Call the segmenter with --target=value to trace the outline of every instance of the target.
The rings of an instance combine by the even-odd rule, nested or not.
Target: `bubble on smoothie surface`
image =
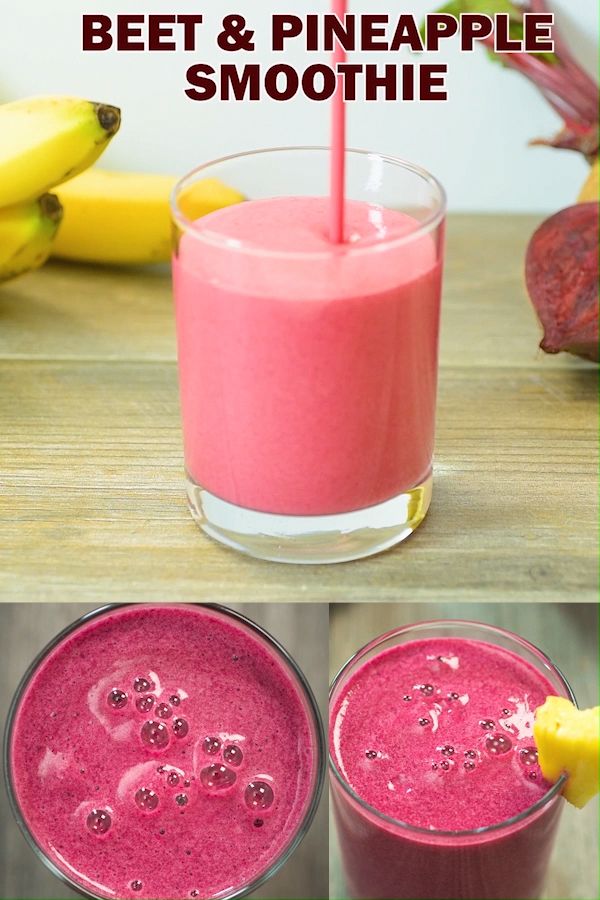
[[[489,735],[486,739],[485,746],[487,751],[492,755],[501,755],[509,751],[512,747],[512,743],[510,739],[502,734],[496,733],[493,735]]]
[[[193,890],[190,892],[190,896],[194,898],[200,897],[199,896],[199,891],[197,890]]]
[[[451,763],[449,760],[445,759],[440,763],[440,765],[443,770],[448,771],[451,767]]]
[[[189,798],[185,793],[180,793],[175,796],[175,802],[178,806],[182,807],[188,804]]]
[[[143,676],[139,676],[134,679],[133,686],[135,691],[139,693],[147,693],[155,689],[155,684],[150,680]]]
[[[86,824],[89,831],[95,835],[102,835],[108,832],[112,824],[112,820],[109,812],[103,809],[93,809],[87,816]]]
[[[140,891],[143,885],[141,881],[136,879],[137,880],[132,881],[130,884],[131,889],[135,891]]]
[[[136,701],[136,707],[140,712],[144,713],[149,712],[152,708],[155,701],[153,696],[148,695],[138,698]]]
[[[474,749],[469,749],[463,752],[466,758],[471,759],[476,759],[477,757],[477,753]]]
[[[154,720],[149,720],[142,726],[141,735],[142,742],[147,746],[157,749],[165,748],[169,742],[169,735],[167,726],[163,722],[159,722]]]
[[[184,719],[179,717],[174,719],[172,727],[174,733],[176,737],[181,738],[185,737],[188,733],[189,729],[188,722]]]
[[[410,702],[412,699],[412,695],[409,694],[405,694],[403,697],[403,701],[408,702]]]
[[[153,790],[143,787],[135,793],[135,800],[137,807],[145,811],[151,811],[157,808],[159,801],[159,797]]]
[[[475,764],[476,763],[471,760],[466,760],[463,764],[464,769],[468,771],[471,771],[475,769]]]
[[[365,752],[365,754],[366,758],[370,760],[377,758],[378,754],[376,750],[369,750]]]
[[[246,787],[244,796],[246,804],[249,808],[262,810],[270,808],[274,800],[274,793],[272,788],[267,782],[256,780],[250,782]]]
[[[240,766],[243,760],[243,753],[240,747],[233,745],[228,745],[224,750],[223,757],[226,762],[236,767]]]
[[[173,706],[179,706],[181,701],[179,696],[177,695],[171,695],[169,699],[170,704]]]
[[[428,725],[432,722],[431,721],[428,717],[420,717],[418,721],[419,725],[423,727]]]
[[[209,755],[214,755],[218,753],[221,747],[221,741],[216,737],[211,737],[209,736],[204,739],[203,744],[203,751]]]
[[[230,787],[235,783],[237,776],[233,770],[222,764],[213,764],[201,770],[200,775],[200,779],[204,787],[211,791],[217,791],[224,790]]]
[[[527,747],[519,750],[519,758],[522,764],[526,766],[536,765],[538,762],[538,753],[536,747]]]
[[[109,706],[114,709],[121,709],[126,705],[128,700],[127,695],[125,692],[117,688],[113,688],[108,695],[107,700]]]
[[[452,692],[448,693],[447,698],[449,700],[458,700],[460,695],[456,692]]]
[[[156,708],[156,714],[158,717],[163,719],[171,717],[172,714],[172,710],[169,704],[165,703],[159,703]]]
[[[418,687],[421,693],[426,696],[431,696],[434,692],[434,686],[430,684],[423,684]]]
[[[167,779],[167,783],[171,786],[177,786],[180,781],[179,775],[175,772],[169,772]]]
[[[490,719],[484,719],[479,721],[480,727],[484,730],[493,730],[495,727],[495,722]]]
[[[451,745],[446,744],[441,747],[440,750],[442,754],[443,755],[447,756],[451,756],[455,753],[455,748]]]

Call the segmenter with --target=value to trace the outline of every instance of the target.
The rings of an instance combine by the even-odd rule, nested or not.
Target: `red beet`
[[[526,259],[526,281],[530,296],[544,330],[544,336],[540,346],[547,353],[566,351],[594,361],[599,361],[599,326],[598,303],[599,267],[598,247],[599,235],[599,209],[595,202],[578,204],[562,210],[545,221],[534,234],[528,247]]]

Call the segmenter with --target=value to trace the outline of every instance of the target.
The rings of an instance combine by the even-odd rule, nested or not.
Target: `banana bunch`
[[[0,282],[40,266],[50,254],[66,259],[109,264],[140,264],[168,261],[171,252],[172,234],[169,199],[177,178],[166,175],[106,171],[92,167],[119,128],[121,117],[118,108],[71,97],[37,97],[0,105]],[[244,199],[240,193],[217,180],[206,178],[193,183],[178,199],[181,210],[191,220]]]
[[[48,190],[82,172],[97,160],[120,127],[120,111],[115,107],[70,97],[34,97],[0,106],[0,282],[39,267],[48,257],[60,225],[63,211],[60,200]]]
[[[53,255],[66,259],[106,264],[144,264],[168,261],[171,255],[172,233],[169,198],[178,179],[167,175],[112,171],[92,168],[58,188],[58,196],[65,212],[63,221],[52,250]],[[237,191],[217,179],[205,178],[190,185],[178,198],[179,208],[189,220],[194,220],[215,210],[241,201],[245,198]]]

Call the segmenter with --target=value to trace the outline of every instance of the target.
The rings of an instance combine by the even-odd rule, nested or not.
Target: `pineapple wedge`
[[[555,783],[563,773],[568,777],[563,793],[567,801],[581,809],[599,790],[600,742],[600,707],[580,711],[566,698],[551,696],[536,711],[534,727],[534,738],[538,751],[539,764],[546,780]]]

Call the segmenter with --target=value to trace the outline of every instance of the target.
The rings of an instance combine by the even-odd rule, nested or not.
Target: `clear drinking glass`
[[[313,742],[313,758],[312,789],[307,799],[303,817],[298,828],[284,848],[263,872],[249,883],[232,885],[228,890],[217,894],[219,900],[232,900],[252,893],[280,870],[298,846],[309,829],[319,804],[325,777],[325,741],[319,709],[307,679],[293,658],[275,638],[254,622],[237,612],[216,604],[197,604],[208,608],[215,614],[233,620],[240,629],[249,631],[269,652],[286,671],[297,689],[310,722]],[[26,840],[35,854],[55,876],[75,892],[91,900],[105,900],[108,894],[94,892],[83,880],[79,881],[49,857],[32,832],[20,807],[18,795],[15,789],[11,748],[15,722],[21,701],[38,668],[43,664],[58,646],[68,641],[74,633],[94,619],[110,614],[120,607],[112,605],[103,607],[89,613],[74,622],[54,637],[32,662],[23,677],[12,700],[5,729],[3,755],[5,782],[12,812]],[[142,604],[135,608],[145,608]]]
[[[444,831],[414,827],[383,814],[360,798],[347,782],[330,753],[329,760],[331,793],[348,895],[356,900],[392,898],[396,900],[535,900],[540,897],[563,803],[561,793],[565,777],[559,779],[538,802],[518,815],[494,826],[462,831]],[[330,687],[330,709],[353,673],[369,659],[392,647],[415,640],[444,637],[458,637],[486,642],[512,651],[540,671],[551,684],[556,694],[575,702],[571,688],[559,669],[534,645],[516,635],[493,626],[464,621],[440,620],[403,627],[376,638],[356,653],[341,669]]]
[[[256,228],[249,236],[228,238],[215,222],[224,223],[223,210],[192,222],[184,215],[182,199],[202,179],[218,179],[248,200],[328,196],[329,148],[310,147],[261,150],[204,164],[180,181],[173,193],[174,246],[173,269],[187,489],[191,512],[201,528],[218,541],[262,559],[301,563],[340,562],[382,551],[409,536],[425,517],[431,498],[439,316],[445,211],[444,190],[432,176],[413,164],[375,153],[346,151],[346,200],[369,203],[372,240],[335,244],[321,241],[317,249],[268,249]],[[399,213],[394,227],[380,227],[382,208]],[[235,212],[244,215],[244,203]]]

